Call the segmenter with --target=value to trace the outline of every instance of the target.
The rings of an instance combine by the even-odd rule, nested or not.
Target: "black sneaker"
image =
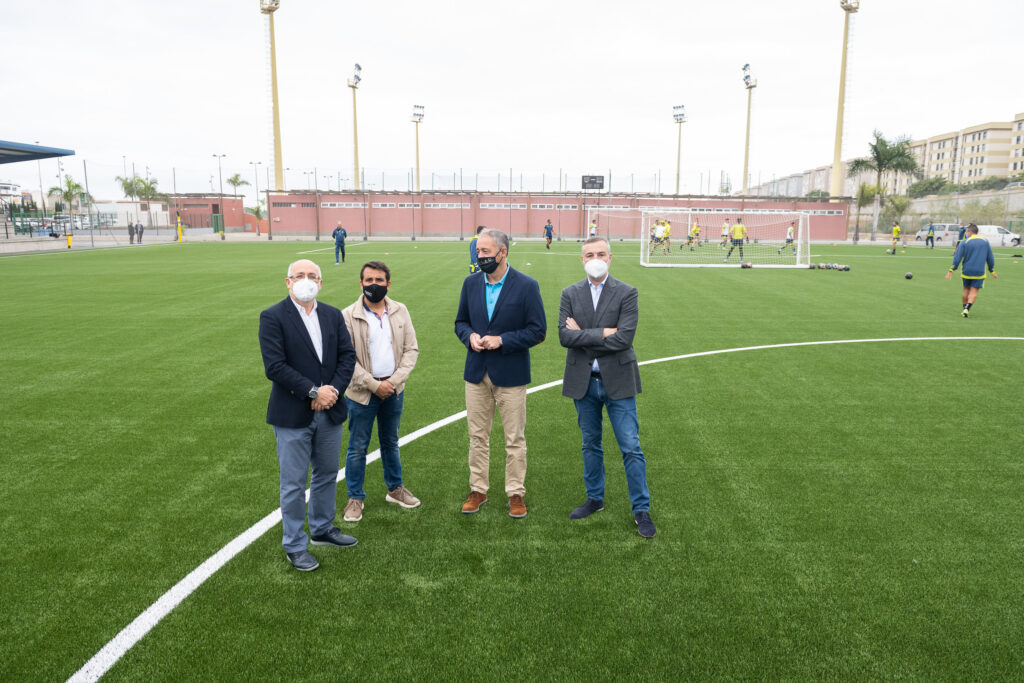
[[[319,563],[315,557],[305,549],[297,552],[286,553],[287,558],[294,568],[300,571],[313,571],[319,567]]]
[[[656,532],[655,526],[652,521],[648,511],[642,511],[634,514],[634,520],[637,525],[639,535],[645,538],[652,538],[655,536]]]
[[[310,542],[314,545],[328,545],[340,547],[350,547],[357,544],[357,539],[351,536],[342,533],[339,529],[332,527],[331,530],[324,534],[311,536]]]
[[[585,503],[576,508],[570,513],[569,518],[572,520],[585,518],[595,513],[604,509],[603,502],[602,500],[596,500],[588,498]]]

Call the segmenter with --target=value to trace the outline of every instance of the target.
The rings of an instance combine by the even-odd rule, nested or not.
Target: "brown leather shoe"
[[[467,500],[462,506],[461,511],[464,514],[470,514],[478,512],[481,506],[487,501],[487,497],[485,494],[475,491],[471,491]]]
[[[527,509],[522,496],[517,494],[509,496],[509,516],[515,518],[524,518],[527,514]]]

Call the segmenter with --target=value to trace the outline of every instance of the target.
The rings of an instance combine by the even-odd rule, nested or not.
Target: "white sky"
[[[320,186],[352,176],[352,92],[344,85],[356,61],[364,68],[358,98],[360,157],[368,186],[379,188],[384,169],[391,184],[404,183],[415,156],[411,105],[426,105],[420,148],[424,190],[436,170],[451,184],[451,173],[462,167],[467,188],[477,172],[508,187],[508,168],[538,190],[543,172],[550,190],[561,168],[578,187],[580,173],[614,174],[613,190],[650,190],[659,169],[663,192],[675,190],[676,132],[671,106],[685,103],[690,120],[683,128],[682,190],[692,192],[724,170],[740,185],[746,101],[740,68],[748,61],[760,85],[754,92],[750,169],[755,183],[832,162],[843,14],[837,0],[776,1],[554,0],[412,2],[404,1],[285,0],[275,16],[284,162],[288,187],[306,187],[303,172],[318,168]],[[81,182],[83,158],[88,164],[90,190],[100,200],[121,197],[112,177],[122,174],[122,154],[141,176],[147,166],[165,191],[172,190],[172,166],[181,192],[205,192],[217,186],[215,153],[225,153],[224,177],[239,172],[253,183],[252,161],[261,161],[260,188],[272,161],[264,21],[256,0],[106,0],[102,3],[51,0],[5,3],[0,13],[0,62],[4,79],[0,139],[73,148],[77,154],[64,165]],[[1024,106],[1018,74],[1020,4],[1012,0],[863,0],[851,46],[844,159],[864,152],[873,127],[888,135],[924,137],[987,121],[1008,120]],[[33,162],[0,166],[0,177],[38,190],[37,164]],[[43,185],[56,185],[56,161],[42,161]]]

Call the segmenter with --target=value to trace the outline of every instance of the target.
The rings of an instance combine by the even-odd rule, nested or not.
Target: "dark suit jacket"
[[[322,334],[323,362],[318,359],[310,336],[291,297],[286,298],[260,313],[259,340],[266,376],[272,383],[266,421],[271,425],[288,428],[300,428],[308,426],[312,422],[314,415],[308,395],[310,388],[330,384],[338,391],[339,399],[328,412],[329,420],[335,424],[343,423],[348,413],[343,396],[352,376],[356,360],[356,355],[340,310],[321,302],[317,303],[317,312]]]
[[[635,288],[608,275],[595,312],[587,279],[564,288],[561,295],[558,327],[560,343],[568,349],[563,380],[563,395],[581,400],[587,393],[593,360],[597,358],[605,390],[611,399],[627,398],[642,392],[637,360],[632,345],[638,321],[638,292]],[[568,317],[574,318],[581,330],[568,330],[565,322]],[[617,328],[617,332],[607,337],[602,337],[604,328]]]
[[[485,274],[481,271],[468,276],[464,281],[455,322],[455,333],[468,349],[463,379],[472,383],[480,383],[486,371],[493,385],[506,387],[526,385],[531,381],[529,348],[544,340],[546,332],[546,320],[538,284],[534,279],[510,268],[491,317],[488,321],[485,292]],[[481,336],[500,335],[503,343],[498,349],[477,352],[470,349],[469,338],[475,332]]]

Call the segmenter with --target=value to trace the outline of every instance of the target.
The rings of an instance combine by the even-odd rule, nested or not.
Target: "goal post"
[[[758,267],[787,268],[807,268],[810,261],[809,217],[807,213],[765,209],[723,211],[705,208],[674,208],[667,210],[638,210],[641,264],[648,267],[739,267],[745,264]],[[736,228],[738,222],[744,227],[741,231]]]

